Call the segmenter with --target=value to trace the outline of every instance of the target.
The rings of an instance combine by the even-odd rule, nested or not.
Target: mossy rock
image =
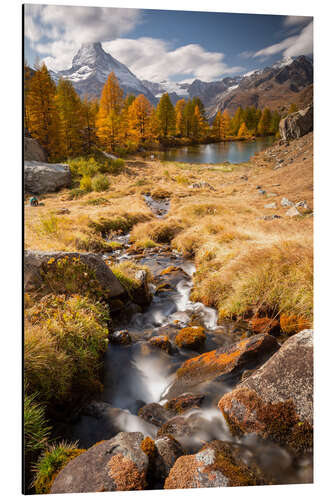
[[[178,347],[185,348],[194,349],[192,350],[200,349],[204,344],[206,340],[206,334],[203,327],[197,326],[199,327],[187,327],[180,330],[175,339],[175,343],[176,343]]]

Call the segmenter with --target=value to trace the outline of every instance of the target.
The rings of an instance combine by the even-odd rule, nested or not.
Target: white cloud
[[[312,22],[303,28],[301,32],[297,35],[289,37],[276,44],[266,47],[260,50],[254,54],[254,57],[268,57],[275,54],[282,52],[283,56],[286,57],[291,56],[308,55],[313,53],[313,22]]]
[[[299,25],[307,23],[311,20],[311,17],[299,16],[286,16],[285,20],[284,21],[284,26],[288,27],[292,26]]]
[[[223,61],[224,57],[224,53],[212,52],[207,51],[199,45],[195,44],[191,44],[174,49],[171,48],[168,43],[162,40],[145,37],[137,39],[118,39],[103,43],[103,48],[129,67],[139,78],[157,82],[165,79],[167,80],[176,75],[189,75],[192,79],[197,78],[207,81],[220,78],[224,75],[240,71],[243,69],[237,66],[230,67]]]
[[[70,66],[71,60],[81,43],[89,43],[117,38],[131,31],[140,20],[140,11],[136,9],[67,6],[45,5],[27,5],[25,7],[25,35],[30,41],[32,47],[40,54],[48,54],[47,60],[53,67],[58,69]]]

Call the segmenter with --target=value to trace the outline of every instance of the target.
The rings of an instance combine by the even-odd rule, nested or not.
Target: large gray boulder
[[[69,267],[73,263],[73,270],[77,268],[76,263],[83,263],[87,270],[91,272],[91,276],[77,276],[73,284],[81,282],[89,290],[98,289],[103,298],[110,299],[126,294],[125,290],[117,278],[99,255],[91,253],[65,252],[53,252],[25,251],[24,258],[24,286],[26,291],[43,291],[48,294],[55,289],[58,293],[79,292],[79,290],[70,290],[66,289],[65,270],[63,278],[61,275],[61,270],[57,268],[58,283],[51,283],[46,274],[51,270],[52,276],[56,275],[52,271],[57,265],[57,261],[66,259]]]
[[[28,161],[47,162],[47,154],[43,148],[40,145],[37,140],[30,137],[25,136],[24,139],[24,161]]]
[[[299,138],[312,131],[313,129],[313,105],[311,105],[306,108],[302,110],[296,112],[289,115],[285,118],[280,121],[279,127],[280,135],[283,140],[290,140]]]
[[[25,192],[35,194],[39,194],[58,191],[60,189],[71,186],[72,179],[70,169],[67,164],[55,164],[45,163],[38,161],[24,161],[24,182]]]
[[[305,451],[312,448],[313,408],[313,330],[303,330],[287,340],[279,350],[263,365],[232,391],[224,395],[219,402],[218,406],[223,413],[233,434],[240,434],[254,433],[264,438],[268,438],[283,444],[286,444],[297,451]]]
[[[147,455],[142,451],[141,446],[143,439],[143,434],[139,432],[128,433],[126,432],[121,432],[111,439],[95,445],[77,457],[72,460],[63,468],[55,479],[50,491],[51,494],[58,493],[73,493],[117,491],[143,490],[146,485],[146,478],[149,461]]]

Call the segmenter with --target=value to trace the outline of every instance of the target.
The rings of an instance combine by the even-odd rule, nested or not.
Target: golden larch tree
[[[97,135],[101,145],[107,152],[113,152],[115,145],[120,143],[122,133],[121,120],[121,113],[124,102],[123,95],[123,91],[120,87],[117,79],[113,71],[109,76],[102,90],[100,105],[96,121],[97,131]]]

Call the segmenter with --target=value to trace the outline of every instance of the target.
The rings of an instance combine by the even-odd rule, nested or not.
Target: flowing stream
[[[143,312],[135,312],[128,320],[128,314],[119,314],[114,321],[114,328],[118,330],[126,329],[132,337],[132,343],[128,345],[109,345],[104,360],[104,388],[100,402],[81,415],[71,430],[71,438],[79,441],[80,446],[87,447],[98,441],[112,437],[118,431],[139,431],[155,439],[158,428],[139,417],[136,412],[146,403],[164,403],[168,388],[175,378],[176,371],[185,360],[198,355],[198,352],[174,348],[171,354],[150,345],[147,341],[153,336],[167,335],[173,341],[179,329],[192,323],[204,326],[208,338],[202,352],[210,351],[221,346],[228,346],[237,341],[245,329],[231,321],[218,325],[216,310],[205,306],[199,302],[192,302],[190,298],[193,276],[195,269],[193,262],[184,259],[180,253],[166,247],[157,249],[146,249],[143,255],[136,255],[136,263],[148,266],[155,280],[151,288],[153,299],[149,307]],[[219,399],[233,388],[237,381],[213,382],[202,384],[190,392],[205,394],[203,406],[199,409],[188,410],[184,415],[189,421],[200,422],[197,431],[190,437],[177,438],[183,446],[186,453],[196,452],[201,448],[203,443],[215,439],[240,443],[254,455],[258,465],[279,484],[311,482],[311,458],[296,459],[287,450],[267,441],[262,441],[252,435],[239,439],[231,435],[222,414],[217,407]],[[146,198],[147,203],[156,215],[162,217],[166,214],[169,206],[165,200],[160,203]],[[133,255],[128,254],[128,236],[122,236],[121,240],[124,244],[124,248],[116,253],[116,260],[132,259]],[[173,265],[179,270],[161,276],[161,271]],[[178,393],[189,392],[186,388]],[[167,286],[163,292],[161,285]]]

